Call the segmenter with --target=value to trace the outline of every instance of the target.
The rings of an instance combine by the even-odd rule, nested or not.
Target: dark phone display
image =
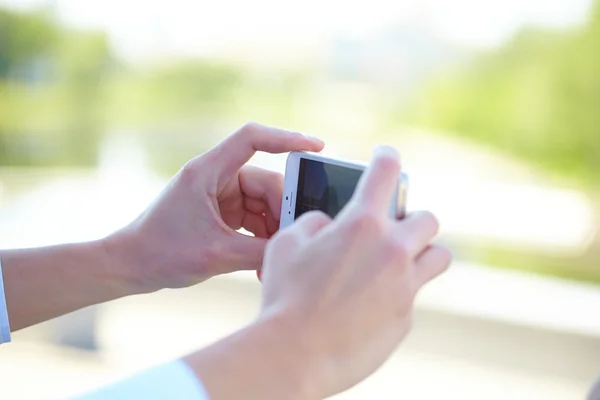
[[[331,218],[335,218],[336,216],[352,197],[363,171],[339,166],[302,158],[300,161],[297,194],[295,209],[295,219],[299,218],[302,214],[312,210],[319,210],[328,214]]]

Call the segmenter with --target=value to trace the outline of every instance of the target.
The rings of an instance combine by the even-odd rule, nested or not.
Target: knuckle
[[[180,179],[184,184],[192,184],[196,180],[198,173],[197,174],[198,166],[197,168],[198,161],[197,159],[193,159],[184,164],[179,173]]]
[[[257,123],[253,121],[247,121],[236,133],[236,134],[242,136],[251,135],[255,132],[260,128],[260,124]]]
[[[315,212],[308,213],[306,214],[308,219],[309,217],[312,222],[319,223],[328,223],[331,221],[331,217],[328,216],[328,215],[321,211],[313,211]]]
[[[431,212],[429,211],[422,211],[421,213],[421,217],[424,222],[428,225],[432,227],[432,231],[437,233],[439,231],[440,225],[438,218]]]
[[[310,227],[316,226],[317,227],[324,226],[330,223],[332,220],[329,216],[321,211],[315,210],[316,211],[311,211],[302,215],[295,224],[299,227],[305,226]]]
[[[404,266],[409,263],[409,252],[406,243],[391,235],[386,241],[386,249],[387,253],[394,261],[396,263]]]
[[[384,226],[382,222],[378,216],[372,213],[368,212],[364,212],[360,213],[357,213],[351,220],[349,225],[350,233],[355,235],[362,236],[366,236],[366,235],[379,238],[384,235]]]

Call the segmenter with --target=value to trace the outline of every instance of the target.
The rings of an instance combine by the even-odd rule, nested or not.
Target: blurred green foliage
[[[147,154],[149,164],[155,171],[168,176],[177,171],[185,161],[207,150],[227,134],[249,120],[266,121],[274,125],[285,126],[291,119],[299,99],[306,100],[303,96],[312,78],[309,72],[282,72],[274,79],[270,72],[245,70],[233,64],[208,60],[178,60],[165,65],[149,65],[141,71],[124,69],[110,83],[111,100],[106,109],[109,124],[120,129],[124,128],[137,135]]]
[[[599,199],[600,189],[600,0],[595,0],[588,19],[583,26],[563,30],[523,29],[509,42],[494,51],[473,54],[465,65],[434,75],[402,114],[401,122],[427,127],[441,133],[464,137],[505,152],[509,157],[516,157],[559,177],[566,178],[580,185],[592,198]],[[488,265],[590,282],[600,283],[598,264],[600,253],[600,236],[583,254],[572,257],[550,257],[537,253],[477,243],[457,242],[454,247],[462,259]]]
[[[0,9],[0,165],[41,166],[93,166],[97,160],[100,139],[114,130],[142,134],[142,143],[150,153],[151,166],[164,173],[173,173],[184,160],[198,154],[221,138],[229,121],[235,120],[238,125],[250,119],[268,120],[275,124],[282,121],[281,115],[289,114],[292,101],[290,89],[298,90],[307,83],[302,74],[282,73],[274,83],[271,77],[230,64],[203,59],[173,59],[145,64],[142,68],[119,63],[111,53],[106,35],[100,32],[74,31],[61,26],[44,13],[26,14]]]
[[[44,14],[24,14],[0,9],[0,165],[89,165],[95,161],[98,141],[103,130],[103,117],[100,112],[103,99],[103,80],[111,63],[110,50],[104,34],[93,32],[74,32],[62,29]]]
[[[318,71],[280,72],[275,76],[233,65],[203,60],[171,60],[135,68],[119,64],[111,54],[107,39],[103,33],[74,31],[61,27],[46,15],[0,10],[0,165],[90,165],[95,162],[100,136],[107,131],[124,128],[144,132],[152,149],[170,145],[179,160],[204,149],[215,141],[214,127],[224,121],[262,120],[281,125],[296,124],[312,116],[301,114],[317,101]],[[596,2],[588,23],[580,28],[557,32],[526,28],[505,46],[493,52],[474,55],[468,68],[432,78],[415,101],[409,102],[408,117],[410,122],[474,139],[585,183],[600,181],[600,17],[600,1]],[[385,108],[385,91],[381,90],[379,111],[374,119],[386,119],[398,110]],[[159,154],[156,165],[168,172],[174,168],[171,160],[162,168]],[[203,132],[203,137],[194,137],[194,132]]]
[[[133,126],[143,129],[164,125],[172,126],[182,124],[188,125],[190,121],[197,123],[201,121],[207,122],[219,118],[225,111],[223,106],[231,104],[234,98],[235,90],[242,80],[242,72],[232,66],[196,60],[185,60],[166,65],[151,66],[142,71],[123,71],[115,82],[110,110],[112,123]]]
[[[5,79],[9,79],[9,74],[17,68],[37,58],[49,55],[52,51],[58,38],[58,30],[47,19],[34,15],[13,13],[5,10],[0,10],[0,78]]]
[[[332,135],[359,135],[366,131],[397,131],[399,124],[411,123],[475,140],[600,190],[600,0],[596,0],[590,19],[584,26],[562,32],[525,28],[506,45],[492,52],[474,54],[465,69],[449,71],[429,79],[416,98],[398,101],[396,93],[407,93],[400,84],[373,83],[363,76],[356,78],[357,86],[346,86],[343,74],[308,68],[276,71],[202,59],[171,59],[149,63],[140,67],[122,64],[112,55],[106,35],[101,32],[71,30],[61,26],[44,13],[25,14],[0,9],[0,166],[93,166],[97,160],[100,141],[114,132],[138,135],[152,168],[166,175],[173,173],[188,159],[207,149],[226,133],[249,120],[266,121],[270,124],[302,130],[315,127]],[[600,282],[597,266],[600,244],[578,258],[552,258],[500,248],[483,248],[479,244],[459,243],[462,259],[590,281]]]
[[[585,26],[565,31],[552,31],[536,29],[524,29],[511,41],[496,51],[476,55],[468,67],[433,79],[409,112],[409,119],[419,124],[482,142],[562,175],[574,178],[582,183],[599,187],[600,177],[600,1],[596,1],[591,16]]]

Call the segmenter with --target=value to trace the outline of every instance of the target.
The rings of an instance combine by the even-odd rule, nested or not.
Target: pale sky
[[[466,0],[377,0],[359,1],[337,0],[305,0],[295,3],[278,0],[219,0],[215,1],[197,0],[151,0],[147,1],[105,0],[0,0],[0,4],[9,4],[22,9],[42,4],[53,4],[60,18],[68,24],[83,27],[100,27],[107,30],[117,51],[133,59],[165,53],[200,55],[214,53],[230,47],[239,47],[251,43],[266,49],[291,49],[317,45],[334,34],[367,38],[393,24],[408,24],[419,27],[452,43],[472,47],[488,47],[497,45],[508,38],[523,24],[531,24],[559,27],[580,23],[586,16],[591,0],[512,0],[490,1]]]

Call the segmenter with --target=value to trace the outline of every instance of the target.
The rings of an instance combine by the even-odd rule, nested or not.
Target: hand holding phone
[[[281,348],[297,352],[286,355],[291,371],[306,365],[310,377],[315,377],[316,385],[302,384],[301,398],[327,398],[351,387],[377,370],[397,347],[410,329],[414,298],[422,286],[445,270],[450,262],[450,252],[431,243],[439,228],[436,217],[427,212],[412,213],[401,221],[390,218],[388,207],[391,199],[398,190],[400,167],[395,151],[384,147],[377,150],[370,166],[362,175],[349,203],[332,219],[323,213],[305,213],[292,225],[274,236],[267,247],[263,263],[265,274],[260,321],[274,321],[281,330],[271,336],[265,346],[270,350],[283,341]],[[276,367],[276,371],[284,371],[285,377],[291,376],[286,368]],[[286,381],[281,386],[288,390],[294,384]],[[272,375],[267,374],[265,382],[273,382]],[[342,184],[347,185],[349,177],[345,175]],[[266,377],[262,369],[259,377]]]
[[[367,167],[365,163],[354,162],[328,157],[317,153],[295,151],[289,154],[286,165],[279,231],[292,225],[296,220],[309,211],[318,210],[323,212],[333,219],[340,213],[353,197],[363,173]],[[390,218],[403,219],[406,213],[406,203],[408,187],[408,176],[403,172],[393,196],[390,200],[389,212]],[[259,281],[261,278],[261,269],[256,271]]]
[[[360,179],[367,166],[361,163],[353,162],[327,157],[317,153],[297,152],[291,152],[287,158],[284,186],[282,209],[280,217],[280,230],[291,225],[304,213],[314,210],[319,210],[333,218],[346,206],[354,194]],[[390,200],[390,207],[389,212],[391,217],[400,219],[404,217],[406,210],[406,199],[408,187],[408,176],[403,173],[394,195]]]

